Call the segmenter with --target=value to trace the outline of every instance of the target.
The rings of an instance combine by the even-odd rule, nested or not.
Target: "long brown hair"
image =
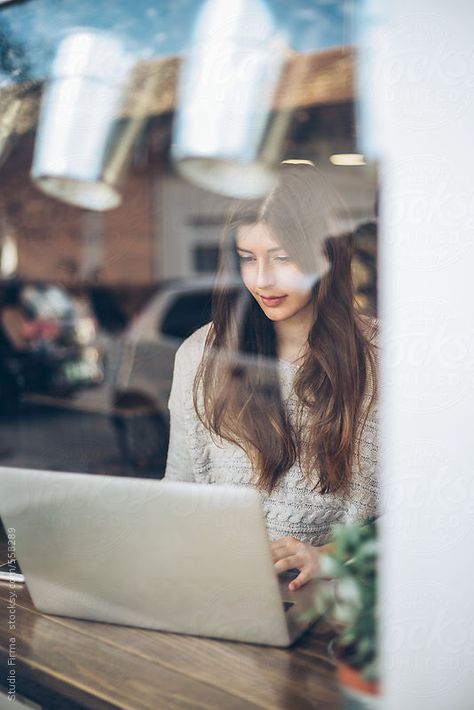
[[[246,452],[252,462],[256,485],[269,492],[297,460],[310,482],[323,493],[345,489],[350,479],[359,435],[369,411],[363,407],[364,395],[375,395],[375,359],[366,327],[355,311],[351,275],[352,234],[337,235],[336,219],[344,210],[343,203],[318,170],[308,165],[282,165],[277,185],[263,203],[245,202],[235,210],[229,221],[221,247],[220,264],[213,304],[213,321],[207,339],[204,355],[194,380],[194,405],[199,418],[212,435],[236,444]],[[313,297],[314,319],[308,338],[307,353],[295,376],[293,386],[299,403],[292,423],[282,398],[278,372],[276,335],[273,324],[243,285],[236,250],[236,235],[239,224],[263,222],[271,228],[279,244],[291,254],[302,271],[314,275]]]

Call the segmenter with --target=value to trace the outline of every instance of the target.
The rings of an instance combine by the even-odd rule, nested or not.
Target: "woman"
[[[297,568],[300,574],[289,585],[295,590],[317,574],[320,555],[334,524],[376,514],[377,487],[376,482],[377,445],[376,434],[374,328],[371,321],[361,319],[354,310],[351,277],[351,235],[336,237],[333,216],[344,208],[331,188],[314,166],[284,164],[275,189],[261,204],[245,202],[232,216],[222,245],[212,322],[189,337],[177,351],[170,403],[171,429],[166,477],[170,479],[254,486],[260,490],[276,572]]]

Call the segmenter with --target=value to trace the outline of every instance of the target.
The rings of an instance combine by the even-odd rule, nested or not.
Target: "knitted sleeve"
[[[168,480],[193,481],[193,476],[191,459],[186,431],[184,401],[184,387],[186,362],[182,346],[176,353],[173,376],[172,387],[169,400],[170,420],[170,437],[165,475]]]

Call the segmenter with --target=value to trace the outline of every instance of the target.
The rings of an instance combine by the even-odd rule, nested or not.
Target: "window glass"
[[[183,340],[200,327],[211,320],[211,291],[191,292],[178,296],[172,303],[159,327],[161,334],[168,336],[175,337]]]

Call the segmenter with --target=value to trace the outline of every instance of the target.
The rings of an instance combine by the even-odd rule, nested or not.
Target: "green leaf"
[[[321,573],[335,579],[337,583],[336,592],[336,602],[332,606],[331,617],[345,625],[339,639],[339,645],[344,649],[349,663],[363,670],[364,676],[374,680],[377,676],[377,625],[376,620],[378,544],[376,522],[374,518],[343,525],[336,526],[333,530],[333,550],[321,559]]]

